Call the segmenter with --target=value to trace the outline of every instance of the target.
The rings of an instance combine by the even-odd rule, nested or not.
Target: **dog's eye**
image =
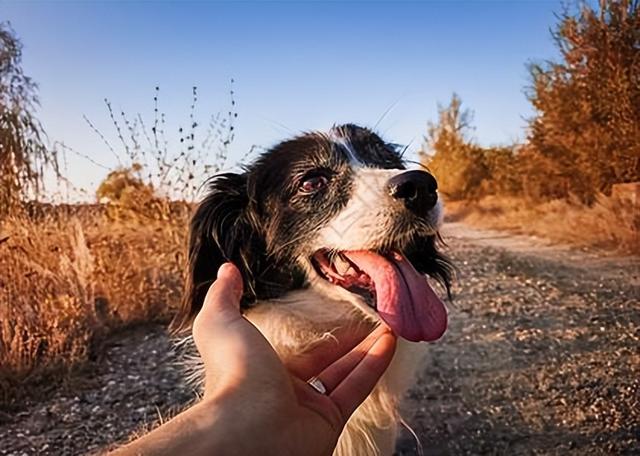
[[[327,176],[321,175],[312,175],[304,178],[301,182],[300,187],[300,191],[304,193],[313,193],[327,186],[328,180]]]

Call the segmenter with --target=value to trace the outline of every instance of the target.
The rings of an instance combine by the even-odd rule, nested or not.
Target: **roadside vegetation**
[[[23,74],[21,66],[21,45],[9,24],[0,23],[0,406],[17,405],[25,392],[41,391],[90,358],[99,355],[99,345],[104,336],[120,328],[141,323],[170,321],[180,298],[188,221],[192,206],[205,176],[215,173],[225,162],[227,149],[234,139],[235,103],[232,88],[230,106],[226,112],[213,115],[200,124],[197,113],[197,88],[193,87],[189,116],[181,126],[174,127],[178,132],[178,144],[171,144],[167,138],[168,122],[159,107],[160,88],[156,87],[153,97],[153,118],[147,121],[140,115],[131,116],[114,110],[110,102],[105,99],[105,114],[112,120],[112,132],[98,131],[90,119],[84,119],[118,164],[113,168],[93,161],[90,165],[105,168],[106,176],[89,203],[48,202],[50,194],[44,183],[74,190],[63,174],[68,159],[91,160],[83,154],[61,143],[50,144],[35,114],[38,104],[36,83]]]
[[[440,106],[438,121],[429,125],[421,160],[438,178],[441,191],[450,202],[451,216],[471,223],[539,235],[559,241],[638,253],[640,246],[638,235],[640,228],[640,55],[640,2],[620,0],[600,2],[600,9],[595,9],[587,3],[581,4],[575,12],[567,10],[560,16],[553,35],[562,60],[529,65],[531,85],[525,91],[536,112],[529,122],[528,135],[524,143],[484,148],[472,139],[472,112],[462,106],[461,100],[455,93],[447,106]]]

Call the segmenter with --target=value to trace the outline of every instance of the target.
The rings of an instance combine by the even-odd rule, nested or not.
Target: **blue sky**
[[[377,127],[387,139],[418,149],[428,121],[436,118],[437,102],[446,103],[454,90],[475,113],[475,138],[484,145],[507,143],[525,137],[525,119],[533,112],[522,90],[529,82],[525,63],[556,57],[549,31],[561,6],[559,1],[375,2],[65,2],[0,2],[0,20],[9,20],[24,45],[23,65],[26,73],[39,83],[41,106],[38,112],[50,139],[63,142],[109,167],[117,162],[83,120],[85,114],[113,141],[114,134],[102,99],[109,98],[116,109],[152,119],[154,87],[161,87],[160,105],[173,129],[186,123],[192,85],[199,87],[199,117],[228,109],[229,79],[234,78],[237,107],[236,139],[230,151],[230,162],[238,161],[254,143],[265,147],[303,130],[326,129],[334,123],[351,122],[374,126],[386,110],[391,109]],[[92,189],[106,171],[79,157],[70,157],[69,174],[76,185]]]

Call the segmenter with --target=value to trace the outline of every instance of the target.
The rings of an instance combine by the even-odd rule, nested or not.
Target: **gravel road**
[[[449,329],[443,340],[433,345],[419,381],[410,392],[404,405],[406,420],[419,437],[425,454],[445,455],[486,454],[640,454],[640,263],[638,258],[614,258],[547,245],[535,239],[473,229],[454,223],[445,225],[444,234],[459,271]],[[0,455],[63,455],[94,454],[132,435],[132,430],[142,432],[194,399],[194,394],[183,384],[164,328],[158,326],[145,326],[111,336],[93,363],[53,390],[45,401],[25,403],[19,411],[0,411]],[[414,440],[405,430],[398,443],[398,455],[418,455]]]

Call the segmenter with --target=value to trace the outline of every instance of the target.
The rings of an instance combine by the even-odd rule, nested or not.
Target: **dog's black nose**
[[[424,171],[412,170],[397,175],[388,180],[387,184],[390,195],[395,199],[403,201],[405,207],[414,213],[419,216],[426,216],[428,211],[434,207],[437,201],[437,181],[432,175]]]

